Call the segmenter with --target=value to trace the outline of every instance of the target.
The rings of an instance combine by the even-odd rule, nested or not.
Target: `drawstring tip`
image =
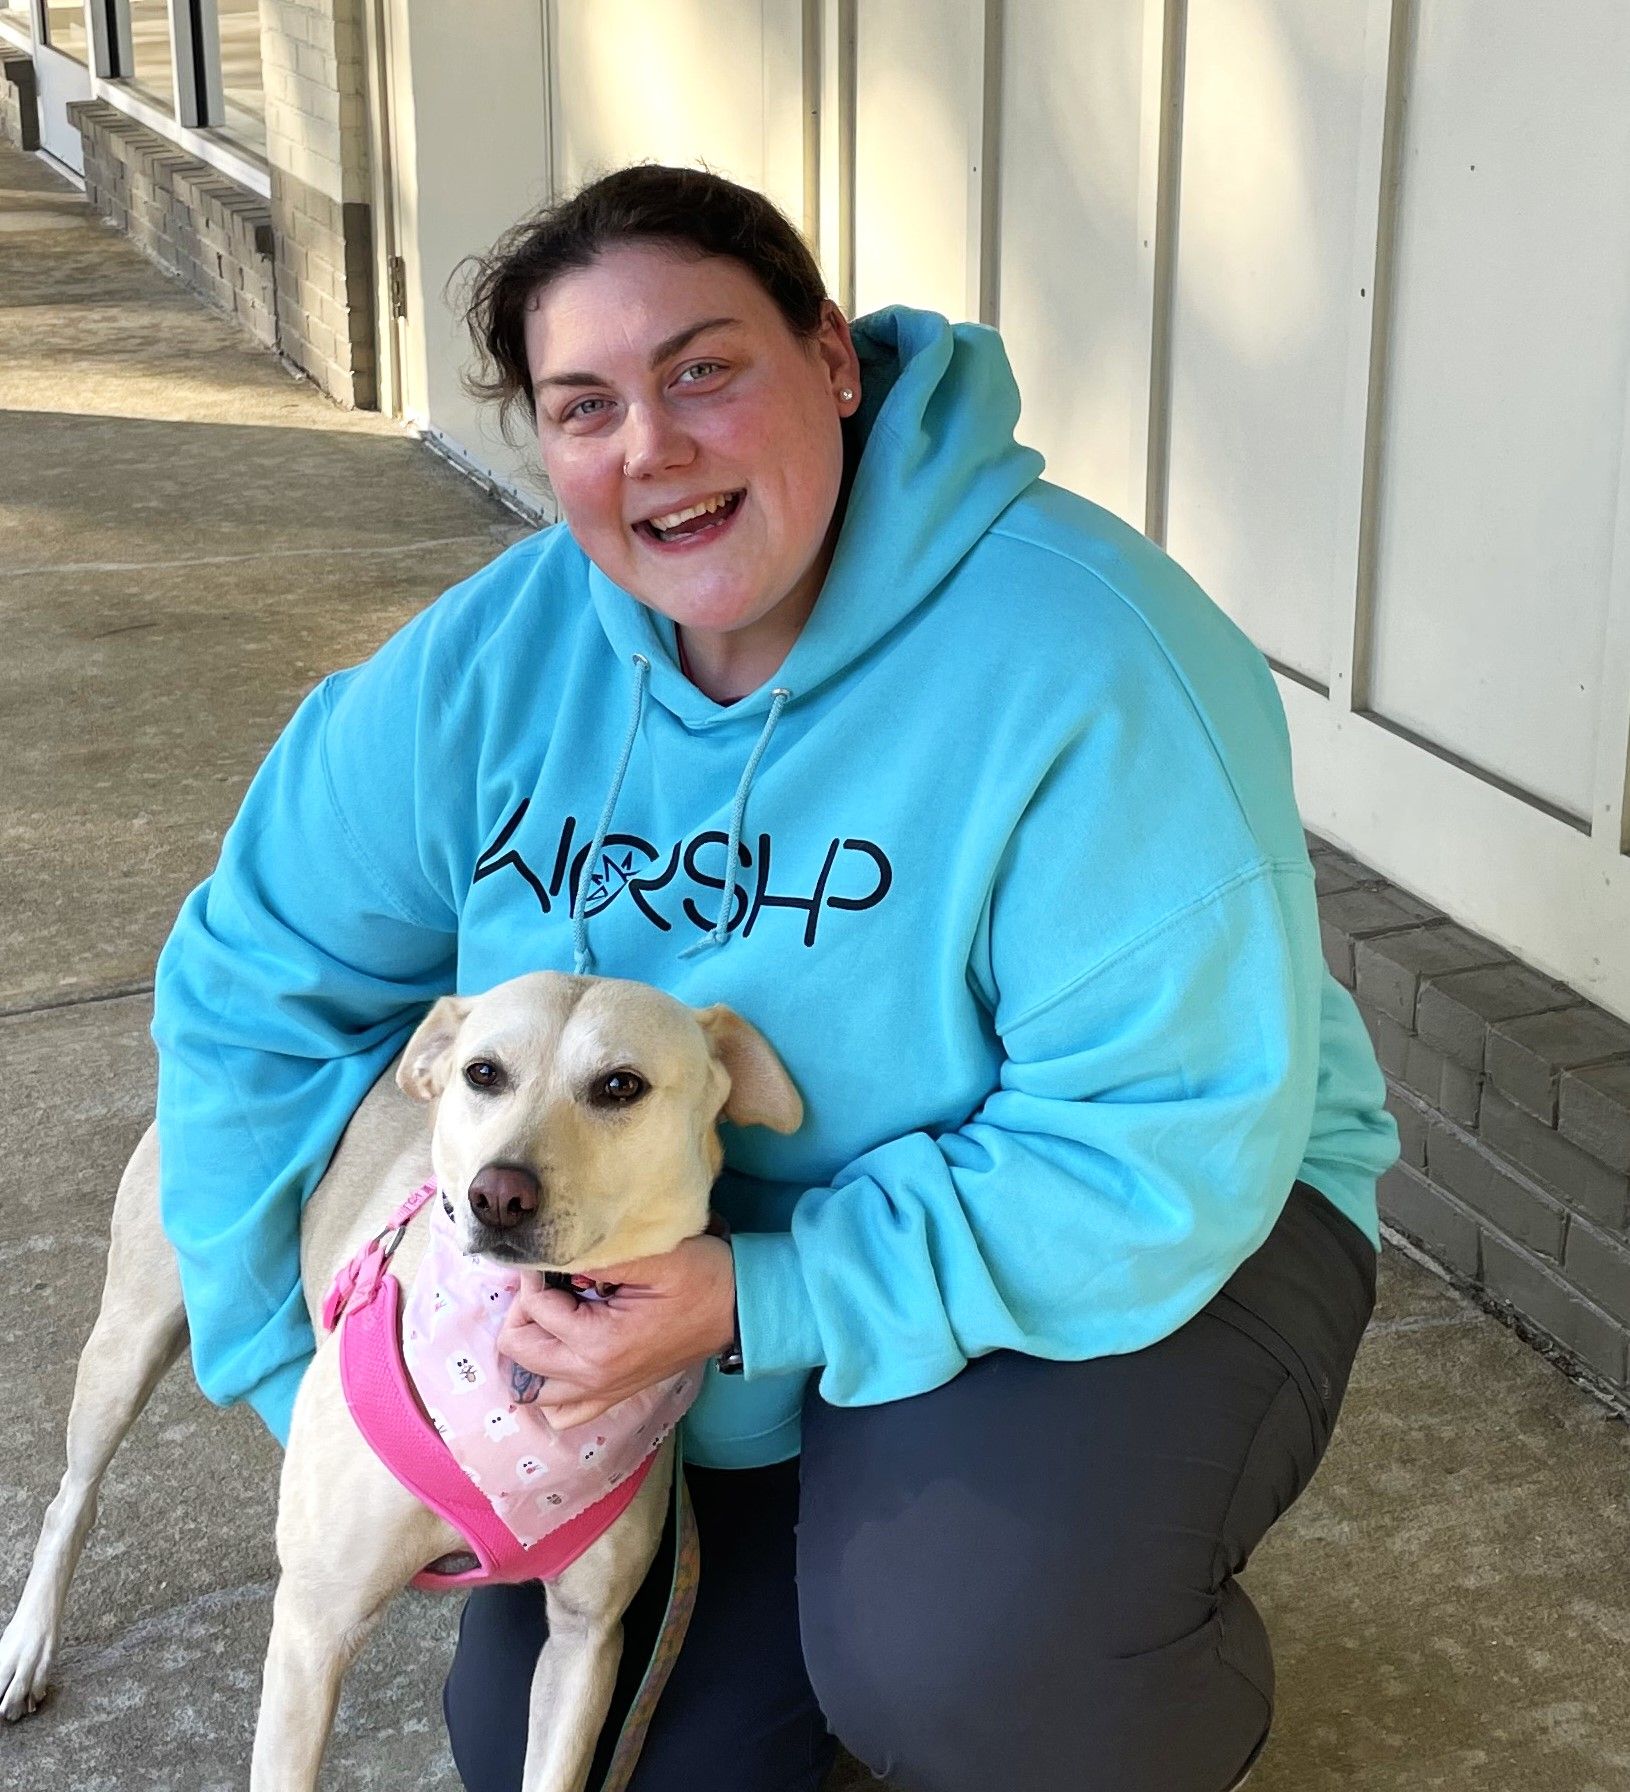
[[[678,955],[680,959],[688,959],[720,946],[725,943],[714,933],[710,931],[682,950]]]
[[[585,950],[574,955],[573,975],[586,976],[592,974],[593,960],[592,952]]]

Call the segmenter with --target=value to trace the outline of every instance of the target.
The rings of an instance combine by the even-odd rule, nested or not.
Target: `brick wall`
[[[1388,1082],[1388,1105],[1400,1128],[1403,1156],[1378,1189],[1383,1223],[1418,1247],[1452,1280],[1620,1411],[1630,1408],[1630,1027],[1310,835],[1327,963],[1358,1002]]]
[[[377,407],[371,226],[369,203],[364,31],[360,0],[261,0],[262,47],[277,274],[277,311],[281,350],[339,402],[364,408]]]
[[[344,406],[378,407],[364,34],[361,0],[262,0],[260,13],[270,204],[103,101],[83,102],[69,108],[83,138],[88,197],[160,265],[231,315]],[[0,129],[25,147],[24,120],[32,128],[33,69],[27,58],[8,58],[0,95]]]
[[[103,216],[123,230],[160,266],[238,321],[267,348],[277,346],[271,218],[264,204],[208,165],[183,152],[108,103],[94,100],[72,103],[68,110],[82,137],[87,197]]]
[[[32,151],[39,147],[35,77],[31,58],[8,48],[0,48],[0,138],[20,149]]]

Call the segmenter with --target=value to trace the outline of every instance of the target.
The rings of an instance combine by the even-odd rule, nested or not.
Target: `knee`
[[[1227,1792],[1264,1743],[1272,1719],[1273,1669],[1267,1634],[1255,1609],[1234,1582],[1227,1582],[1212,1613],[1191,1633],[1134,1654],[1113,1654],[1091,1624],[1061,1630],[1036,1612],[995,1607],[949,1622],[943,1606],[913,1606],[880,1590],[876,1600],[854,1597],[854,1589],[811,1587],[800,1577],[806,1668],[826,1720],[844,1746],[880,1776],[919,1792],[983,1792],[997,1784],[1016,1792],[1042,1792],[1066,1783],[1082,1792]]]

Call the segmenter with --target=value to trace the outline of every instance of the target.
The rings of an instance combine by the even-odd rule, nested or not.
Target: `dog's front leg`
[[[528,1743],[521,1792],[585,1792],[598,1740],[610,1709],[623,1643],[622,1617],[648,1573],[660,1545],[671,1489],[675,1445],[671,1438],[663,1444],[637,1496],[610,1529],[546,1589],[548,1634],[535,1670],[530,1692]]]
[[[330,1339],[307,1372],[297,1399],[280,1488],[277,1541],[281,1573],[275,1599],[251,1769],[251,1792],[314,1792],[344,1675],[389,1601],[422,1567],[464,1544],[458,1534],[418,1502],[381,1464],[352,1422],[340,1385],[336,1351]]]

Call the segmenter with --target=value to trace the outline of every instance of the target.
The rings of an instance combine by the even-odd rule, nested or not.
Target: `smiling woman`
[[[496,249],[470,299],[469,314],[500,375],[472,391],[526,404],[559,512],[584,550],[621,588],[673,621],[693,682],[719,702],[754,689],[782,663],[813,608],[842,526],[846,459],[841,424],[861,402],[858,360],[844,315],[824,293],[814,260],[795,236],[768,280],[733,254],[709,253],[693,240],[662,238],[663,219],[647,212],[634,235],[596,245],[558,244],[548,259],[525,226]],[[661,170],[672,187],[713,178]],[[705,207],[675,209],[692,230]],[[634,195],[638,170],[623,177],[625,206]],[[738,188],[756,209],[769,203]]]
[[[339,1134],[430,998],[552,969],[577,1001],[616,979],[656,985],[698,1018],[731,1011],[768,1040],[803,1101],[787,1132],[723,1123],[703,1164],[718,1231],[633,1263],[537,1261],[620,1285],[593,1313],[546,1285],[508,1338],[514,1362],[588,1403],[684,1368],[723,1343],[680,1432],[704,1563],[693,1613],[627,1792],[817,1792],[839,1738],[878,1771],[927,1792],[1226,1792],[1263,1747],[1273,1708],[1272,1651],[1237,1572],[1319,1463],[1375,1293],[1376,1179],[1398,1156],[1382,1077],[1353,999],[1327,972],[1277,686],[1260,652],[1166,555],[1103,509],[1040,479],[1042,457],[1015,440],[1020,394],[996,331],[899,306],[847,321],[794,228],[760,194],[694,169],[621,168],[515,226],[476,267],[465,313],[483,362],[470,388],[526,415],[562,517],[439,599],[364,665],[334,675],[308,698],[259,772],[212,881],[189,899],[158,969],[161,1166],[201,1379],[218,1398],[251,1397],[281,1435],[302,1366],[296,1213]],[[515,1792],[521,1780],[547,1601],[523,1585],[471,1596],[445,1701],[455,1760],[471,1792]],[[676,1571],[661,1557],[636,1601],[591,1784],[597,1791],[630,1719]],[[567,1103],[530,1146],[481,1154],[557,1201],[539,1238],[570,1216]],[[436,1164],[452,1204],[495,1198],[478,1165]],[[619,1198],[658,1198],[664,1175],[643,1152],[621,1181]],[[655,1076],[611,1125],[630,1128],[674,1098]],[[606,1040],[594,1074],[645,1065]],[[457,1100],[502,1102],[466,1079]]]

